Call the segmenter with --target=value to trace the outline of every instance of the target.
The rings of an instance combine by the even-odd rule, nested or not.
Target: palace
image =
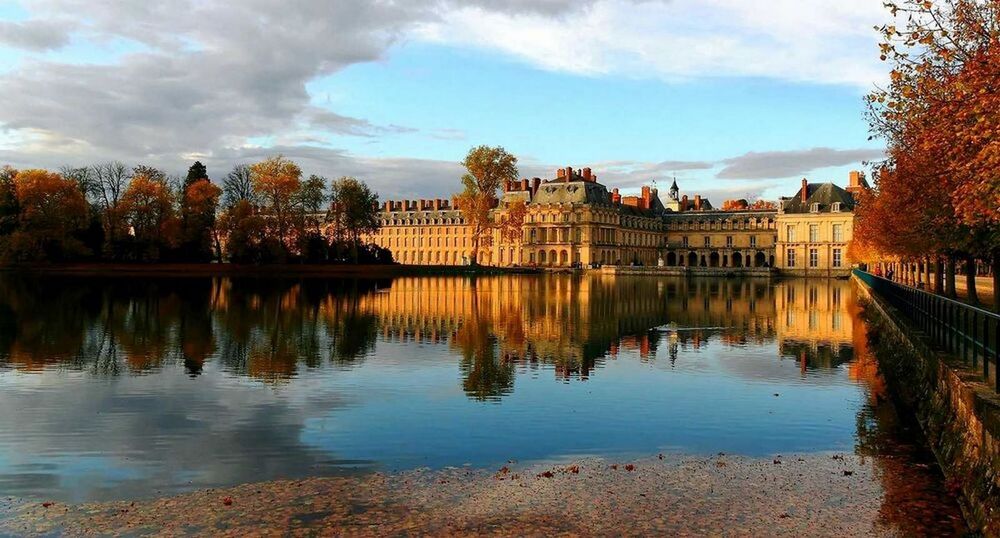
[[[524,202],[527,210],[521,235],[515,239],[504,238],[498,229],[481,247],[478,260],[481,265],[547,267],[652,266],[682,268],[687,271],[768,272],[772,269],[805,276],[841,276],[850,272],[846,254],[852,235],[856,193],[868,186],[861,172],[852,172],[847,190],[831,183],[811,184],[804,179],[800,190],[794,197],[781,199],[777,204],[758,203],[751,206],[744,200],[728,201],[718,210],[705,197],[681,195],[675,180],[663,201],[655,187],[642,186],[639,195],[627,196],[600,183],[589,167],[578,171],[568,167],[557,170],[554,179],[533,178],[507,182],[491,218],[506,219],[509,206],[516,201]],[[455,200],[385,201],[381,216],[382,229],[368,240],[391,250],[398,263],[425,265],[467,265],[472,257],[472,231]]]

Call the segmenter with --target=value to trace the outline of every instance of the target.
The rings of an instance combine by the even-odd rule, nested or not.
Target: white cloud
[[[448,11],[438,19],[421,24],[414,33],[418,39],[501,51],[541,68],[587,75],[611,75],[662,78],[672,80],[700,77],[752,76],[804,82],[845,84],[868,88],[884,75],[877,58],[877,37],[872,27],[886,18],[884,7],[872,0],[770,0],[766,3],[743,0],[684,0],[636,2],[625,0],[604,0],[555,18],[542,13],[489,11],[473,5]]]

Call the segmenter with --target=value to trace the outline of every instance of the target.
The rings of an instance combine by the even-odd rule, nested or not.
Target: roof
[[[575,203],[606,204],[610,203],[610,195],[606,187],[596,182],[584,181],[574,181],[568,182],[557,180],[541,183],[533,201],[531,202],[541,204]]]
[[[844,189],[832,183],[807,184],[807,199],[804,204],[801,199],[802,189],[797,192],[795,196],[782,202],[783,213],[811,213],[812,204],[819,204],[819,213],[830,213],[834,203],[840,203],[840,211],[853,211],[855,204],[853,196]]]

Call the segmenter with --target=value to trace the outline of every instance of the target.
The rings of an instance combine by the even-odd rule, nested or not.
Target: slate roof
[[[783,212],[788,213],[811,213],[812,204],[819,203],[819,213],[831,213],[832,205],[837,202],[841,203],[840,211],[845,212],[853,211],[855,204],[853,196],[844,189],[832,183],[807,184],[807,199],[804,204],[801,200],[802,188],[798,190],[795,196],[782,202]]]
[[[567,182],[559,180],[541,183],[532,203],[545,204],[572,203],[606,204],[610,203],[610,194],[605,186],[595,182],[581,181],[575,181]]]

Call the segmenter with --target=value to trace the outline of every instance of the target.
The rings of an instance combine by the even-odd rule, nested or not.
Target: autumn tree
[[[273,231],[273,236],[286,255],[291,253],[296,237],[293,238],[296,198],[301,186],[301,170],[297,164],[279,155],[252,165],[250,169],[255,194],[259,199],[267,218],[268,228]]]
[[[207,169],[200,161],[196,161],[189,169],[178,194],[180,202],[181,234],[178,252],[180,258],[186,261],[207,262],[211,260],[214,252],[219,255],[219,241],[215,233],[216,215],[222,190],[213,184],[207,174]]]
[[[331,198],[330,209],[327,217],[336,238],[348,242],[352,261],[357,262],[359,258],[359,251],[362,237],[376,233],[380,226],[378,203],[378,195],[371,190],[366,183],[355,178],[345,176],[333,182],[331,189]]]
[[[460,209],[467,223],[472,229],[472,254],[470,262],[477,265],[480,249],[491,245],[493,231],[497,225],[491,218],[491,211],[499,204],[498,191],[505,181],[518,179],[517,158],[506,152],[504,148],[481,145],[471,149],[462,163],[466,170],[462,178],[463,190],[457,197]]]
[[[88,208],[86,200],[75,182],[55,173],[42,170],[22,170],[13,175],[13,183],[18,211],[17,226],[8,239],[6,249],[8,257],[16,261],[32,261],[43,260],[58,261],[76,258],[87,254],[85,247],[75,235],[86,226]]]
[[[930,254],[947,260],[946,294],[954,295],[954,270],[959,260],[964,260],[970,301],[976,300],[975,271],[977,258],[989,260],[994,268],[995,305],[1000,308],[1000,191],[996,178],[1000,172],[1000,120],[995,112],[1000,106],[1000,3],[981,0],[901,0],[885,4],[902,24],[880,27],[882,59],[891,65],[889,86],[875,90],[868,98],[870,122],[874,136],[886,139],[889,158],[881,164],[875,187],[875,197],[859,209],[859,230],[865,230],[861,240],[881,241],[868,234],[883,231],[882,255],[905,259]]]
[[[173,194],[167,183],[166,175],[159,171],[148,167],[137,167],[127,189],[123,194],[120,203],[122,213],[128,226],[128,234],[133,240],[132,258],[141,261],[160,261],[168,251],[176,246],[180,225],[175,212]]]
[[[265,251],[265,246],[267,242],[267,229],[265,218],[259,214],[255,207],[248,200],[239,200],[225,211],[220,217],[217,226],[223,239],[222,243],[225,253],[231,262],[240,264],[259,263],[270,261],[270,257]]]
[[[202,262],[209,262],[212,258],[214,253],[216,257],[221,257],[221,247],[219,239],[215,233],[216,229],[216,214],[222,190],[207,179],[199,179],[187,185],[184,191],[181,205],[182,223],[182,233],[181,254],[186,260]]]

